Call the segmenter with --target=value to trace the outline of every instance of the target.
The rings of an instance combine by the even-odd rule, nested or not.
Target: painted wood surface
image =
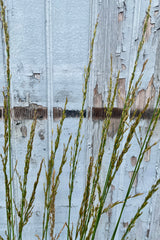
[[[68,116],[64,124],[60,147],[56,157],[56,169],[58,168],[63,149],[63,143],[66,143],[70,133],[75,137],[78,124],[78,114],[81,107],[83,79],[83,70],[88,60],[90,42],[98,13],[99,15],[99,22],[94,52],[94,58],[88,88],[88,95],[86,105],[86,116],[82,130],[85,135],[79,162],[73,199],[71,222],[76,223],[85,181],[85,177],[89,156],[93,153],[95,160],[100,142],[101,129],[103,120],[100,116],[101,112],[105,105],[108,92],[108,83],[110,72],[110,55],[113,55],[113,75],[115,79],[119,69],[120,72],[119,88],[123,98],[117,96],[115,108],[119,109],[123,108],[123,99],[126,94],[129,80],[132,72],[138,46],[141,36],[145,14],[148,4],[147,0],[80,0],[45,0],[32,0],[28,1],[8,0],[6,4],[10,37],[12,82],[11,86],[12,114],[12,153],[13,165],[18,159],[18,170],[23,175],[24,160],[30,129],[33,109],[38,107],[40,114],[37,124],[35,140],[31,164],[28,193],[33,189],[30,188],[36,177],[36,172],[42,158],[47,162],[51,148],[50,143],[52,139],[52,127],[56,135],[56,128],[61,110],[64,106],[65,98],[68,97]],[[149,59],[142,81],[141,87],[136,98],[135,108],[142,109],[148,96],[154,95],[149,111],[153,110],[160,85],[160,14],[160,0],[153,0],[148,28],[146,33],[144,46],[142,50],[136,73],[136,79],[139,75],[144,61]],[[159,140],[160,124],[159,122],[151,142],[159,141],[157,145],[146,155],[131,193],[145,193],[134,200],[129,200],[115,239],[120,240],[131,218],[142,201],[148,190],[160,175],[160,145]],[[152,198],[128,239],[147,240],[160,240],[160,235],[160,200],[160,190]],[[106,204],[118,200],[123,200],[126,188],[132,175],[139,149],[135,137],[132,142],[132,149],[127,154],[111,189]],[[69,160],[62,175],[56,202],[56,233],[60,230],[67,220],[68,206],[68,194]],[[45,173],[43,169],[37,193],[33,215],[30,223],[25,229],[23,239],[35,239],[35,234],[41,236],[43,207],[43,184],[45,180]],[[96,239],[110,239],[120,210],[120,205],[102,217]],[[110,157],[115,135],[118,127],[119,119],[116,117],[112,119],[106,146],[101,177],[101,185],[103,186],[106,172]],[[0,58],[0,92],[6,86],[5,77],[5,63],[4,40],[1,25]],[[6,227],[5,218],[4,187],[1,183],[0,192],[0,234],[4,235],[4,231]],[[150,118],[141,120],[137,135],[144,137]],[[0,145],[1,151],[3,144],[3,113],[0,117]],[[14,196],[18,204],[20,193],[18,189],[18,182],[15,177],[14,184]],[[0,179],[3,183],[2,167],[0,164]],[[66,239],[66,230],[64,230],[60,239]],[[0,96],[0,105],[3,106],[2,94]],[[88,118],[89,111],[93,113]],[[98,114],[94,117],[95,110]],[[18,224],[17,219],[14,224]]]

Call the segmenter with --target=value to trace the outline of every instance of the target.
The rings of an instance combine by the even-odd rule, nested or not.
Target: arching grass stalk
[[[141,216],[143,212],[142,211],[144,208],[148,203],[148,201],[152,196],[158,189],[158,185],[160,184],[160,179],[158,179],[156,183],[153,185],[152,186],[150,191],[149,191],[142,204],[138,209],[135,215],[131,220],[124,234],[121,239],[121,240],[125,240],[125,238],[127,235],[135,225],[136,220]]]
[[[124,203],[124,200],[120,201],[117,201],[113,203],[111,203],[104,209],[103,210],[102,214],[106,213],[111,209],[120,204]],[[143,193],[139,193],[132,196],[129,196],[128,199],[130,199],[143,195]]]
[[[9,234],[8,238],[11,239],[11,238],[14,239],[15,238],[14,233],[14,222],[13,213],[13,209],[12,188],[12,168],[11,149],[11,112],[10,107],[11,109],[10,98],[10,83],[11,79],[10,68],[10,53],[9,36],[8,25],[6,19],[6,15],[5,8],[3,0],[0,0],[1,10],[1,16],[4,34],[5,41],[6,57],[6,63],[7,69],[6,67],[7,79],[7,107],[5,110],[7,111],[8,119],[7,118],[8,124],[8,148],[9,166],[9,185],[10,203],[11,219],[10,223],[7,223],[8,227],[9,225],[8,229],[9,230],[8,234]],[[12,230],[12,235],[11,232],[9,229],[10,227]],[[7,220],[8,221],[9,221],[8,217]]]
[[[71,170],[69,182],[69,197],[68,195],[69,203],[68,222],[67,226],[68,226],[67,236],[67,240],[69,240],[70,230],[70,225],[71,211],[72,195],[74,186],[74,182],[77,166],[78,161],[77,157],[79,150],[81,133],[81,129],[83,121],[84,115],[84,109],[86,98],[88,85],[88,81],[90,76],[91,66],[93,58],[93,51],[94,43],[96,35],[97,28],[98,24],[98,17],[97,19],[94,31],[90,49],[89,60],[87,68],[85,69],[84,76],[85,81],[84,85],[83,94],[82,107],[81,107],[79,123],[78,127],[77,134],[74,144],[74,151],[71,158]]]

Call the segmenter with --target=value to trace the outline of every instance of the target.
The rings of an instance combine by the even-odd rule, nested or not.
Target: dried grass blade
[[[63,231],[66,225],[67,227],[67,224],[65,223],[59,233],[57,237],[56,236],[56,240],[58,240],[59,239],[61,234]]]

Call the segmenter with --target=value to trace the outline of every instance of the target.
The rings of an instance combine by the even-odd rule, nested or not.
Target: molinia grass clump
[[[84,115],[84,109],[87,95],[88,81],[90,76],[94,45],[98,23],[98,18],[96,23],[92,38],[88,65],[84,71],[84,80],[83,97],[76,137],[72,147],[71,145],[69,184],[68,207],[68,217],[57,234],[55,233],[56,215],[56,208],[55,203],[61,176],[63,168],[67,161],[67,154],[71,143],[72,135],[69,136],[67,143],[64,147],[58,171],[55,170],[55,162],[65,119],[65,115],[67,103],[67,98],[60,122],[57,126],[56,137],[55,141],[51,143],[51,150],[50,157],[47,163],[42,159],[32,190],[30,197],[27,196],[27,184],[29,176],[30,163],[32,154],[37,119],[36,118],[36,111],[32,124],[26,152],[23,179],[20,175],[17,169],[18,160],[13,168],[11,152],[11,114],[10,91],[11,80],[10,67],[10,50],[8,26],[6,20],[6,12],[3,1],[4,0],[0,0],[3,31],[5,42],[7,86],[3,93],[4,101],[4,139],[3,154],[0,154],[3,170],[5,186],[5,195],[7,223],[6,240],[23,239],[23,229],[28,223],[32,215],[34,202],[41,172],[44,164],[46,176],[44,187],[44,209],[42,221],[42,236],[36,235],[37,239],[46,240],[50,237],[50,239],[55,240],[60,239],[62,232],[66,226],[66,236],[67,240],[77,239],[84,240],[94,240],[95,238],[101,216],[112,208],[121,204],[122,207],[112,235],[111,240],[115,239],[116,234],[127,200],[133,198],[140,196],[142,193],[130,195],[133,184],[138,173],[145,153],[153,147],[156,143],[150,146],[149,143],[154,131],[160,115],[159,103],[160,101],[160,93],[159,93],[151,120],[149,122],[147,131],[142,144],[136,135],[140,148],[137,162],[135,167],[124,199],[119,200],[104,207],[112,183],[123,161],[125,154],[131,149],[131,142],[144,112],[148,109],[151,99],[149,98],[145,106],[141,112],[134,111],[131,117],[130,112],[135,102],[136,94],[140,87],[144,71],[147,64],[147,60],[143,63],[141,73],[136,81],[135,75],[139,58],[144,42],[151,6],[151,0],[150,0],[144,23],[141,40],[138,47],[137,54],[129,84],[127,95],[124,101],[124,105],[118,129],[115,139],[109,164],[103,186],[99,184],[108,133],[115,101],[117,94],[122,94],[117,91],[118,87],[120,71],[118,71],[116,79],[113,78],[112,55],[111,62],[110,75],[106,108],[105,112],[106,116],[102,126],[101,138],[97,157],[91,155],[86,176],[86,183],[79,211],[79,215],[76,223],[72,223],[72,197],[75,183],[77,168],[79,161],[79,156],[83,142],[83,137],[81,132]],[[152,196],[157,191],[160,180],[159,178],[149,191],[142,204],[132,218],[126,230],[121,239],[124,240],[134,226],[136,221],[142,213],[142,211]],[[13,187],[14,173],[18,178],[21,197],[18,203],[13,198]],[[15,228],[15,216],[18,220],[18,229]],[[121,148],[122,139],[124,143],[123,148]],[[0,240],[5,240],[1,235]]]

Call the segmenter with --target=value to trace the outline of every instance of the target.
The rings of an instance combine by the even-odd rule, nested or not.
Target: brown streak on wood
[[[154,109],[149,109],[145,111],[142,115],[142,119],[150,119],[153,115]],[[142,110],[136,109],[136,112],[135,117],[139,116],[138,115],[141,111]],[[131,117],[134,115],[135,109],[133,109],[132,111],[131,109],[130,116]]]
[[[105,108],[97,108],[93,107],[92,110],[92,119],[95,120],[101,120],[105,119],[106,115],[106,113],[107,109]],[[118,108],[113,108],[112,114],[112,118],[120,118],[122,113],[122,109]]]
[[[53,110],[53,116],[54,120],[58,120],[62,117],[63,109],[62,108],[58,108],[54,107]]]
[[[32,107],[28,106],[30,107],[14,107],[11,111],[11,117],[15,120],[26,120],[33,119],[35,110],[36,110],[37,114],[37,119],[44,120],[42,119],[47,119],[47,108],[45,107],[40,106]],[[105,108],[101,108],[93,107],[92,109],[90,108],[88,109],[88,113],[87,118],[90,118],[92,115],[92,120],[96,121],[103,120],[106,118],[106,113],[107,109]],[[115,123],[116,119],[119,121],[121,117],[123,109],[121,108],[113,108],[112,116],[110,117],[115,120],[113,120],[113,124],[117,125],[117,123]],[[80,117],[80,111],[78,110],[66,110],[65,115],[66,113],[66,118],[76,118]],[[54,107],[53,110],[53,115],[54,120],[59,120],[62,116],[63,109]],[[149,119],[152,117],[154,110],[153,108],[146,110],[146,112],[142,114],[142,119]],[[0,119],[3,119],[4,115],[4,110],[2,106],[0,109]],[[135,116],[139,116],[138,115],[141,111],[141,109],[137,109]],[[132,117],[134,113],[135,109],[132,109],[130,113],[130,117]],[[86,119],[86,111],[85,109],[83,114]]]
[[[37,119],[46,119],[47,117],[47,108],[45,107],[39,106],[35,104],[31,104],[27,107],[14,107],[12,111],[12,115],[13,115],[15,120],[20,119],[20,120],[23,119],[32,119],[34,118],[35,110],[36,112]]]

